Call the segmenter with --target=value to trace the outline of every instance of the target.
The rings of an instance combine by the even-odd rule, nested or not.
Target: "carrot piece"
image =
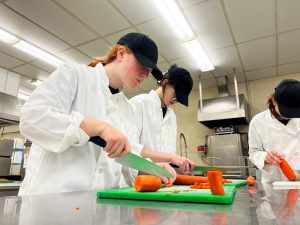
[[[231,182],[233,181],[229,180],[223,178],[222,182],[225,183],[233,183]]]
[[[138,192],[147,192],[145,191],[153,192],[159,190],[161,186],[161,181],[159,177],[151,175],[140,175],[136,177],[134,184],[135,190]]]
[[[168,184],[166,184],[165,187],[172,187],[172,184],[170,183]]]
[[[223,187],[222,178],[222,171],[209,171],[207,172],[208,176],[208,179],[210,187],[210,189],[213,195],[225,195],[225,192]]]
[[[255,185],[256,181],[254,177],[253,176],[249,176],[248,175],[247,180],[248,185],[252,186]]]
[[[296,176],[294,172],[288,163],[285,159],[282,159],[280,165],[280,167],[285,176],[289,179],[289,180],[294,181],[296,180]]]
[[[208,178],[203,176],[198,176],[182,175],[177,175],[176,177],[176,181],[175,179],[174,184],[181,185],[192,185],[196,182],[202,183],[204,182],[208,182]]]

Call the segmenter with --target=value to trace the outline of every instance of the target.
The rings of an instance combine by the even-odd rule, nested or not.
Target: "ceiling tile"
[[[0,43],[0,52],[2,52],[15,58],[25,62],[29,62],[34,60],[37,59],[24,52],[20,51],[20,50],[5,43],[1,42]]]
[[[213,1],[208,1],[185,9],[184,12],[189,22],[204,46],[206,50],[209,50],[219,48],[226,46],[233,45],[233,40],[222,9],[220,2],[216,0],[211,0]]]
[[[17,67],[13,69],[12,70],[22,75],[24,75],[30,78],[36,78],[42,80],[42,81],[46,79],[46,78],[51,74],[47,72],[36,67],[32,65],[27,64],[25,65],[24,65]]]
[[[275,37],[269,37],[267,38],[261,39],[249,42],[244,43],[239,45],[239,49],[245,70],[248,70],[262,68],[263,68],[276,65],[276,60]]]
[[[120,30],[128,28],[130,25],[122,15],[106,0],[102,0],[100,1],[94,0],[76,1],[75,5],[73,0],[54,0],[64,7],[74,15],[99,34],[103,36],[109,34],[116,32]]]
[[[121,0],[111,0],[111,1],[116,8],[133,24],[136,24],[148,21],[157,17],[160,17],[158,10],[152,0],[144,0],[140,1],[134,0],[125,0],[127,1]]]
[[[246,1],[234,0],[224,0],[225,6],[234,35],[237,42],[241,42],[251,40],[262,37],[275,34],[275,0],[263,0],[265,1],[257,0]]]
[[[183,8],[189,7],[189,6],[197,4],[203,2],[208,1],[206,0],[177,0],[178,5]]]
[[[278,75],[283,75],[295,73],[299,73],[300,71],[300,62],[294,62],[296,63],[287,64],[279,65],[278,68]]]
[[[36,0],[21,0],[23,1],[15,0],[8,0],[5,4],[9,6],[26,17],[38,24],[42,27],[54,34],[58,37],[71,44],[76,45],[96,38],[97,35],[72,16],[65,11],[60,6],[49,0],[42,0],[44,1]]]
[[[16,66],[24,64],[25,63],[21,61],[4,53],[0,52],[0,66],[5,67],[5,68],[10,69],[16,67]]]
[[[34,44],[34,45],[51,53],[54,53],[65,49],[69,47],[66,43],[60,40],[54,36],[43,29],[32,23],[11,10],[3,5],[0,5],[0,27],[6,30],[30,43]]]
[[[73,48],[66,50],[56,54],[67,62],[82,64],[86,65],[87,64],[91,62],[91,58],[83,54],[79,51]]]
[[[165,72],[169,69],[171,65],[167,62],[160,62],[162,63],[158,63],[158,66],[160,70],[164,73]]]
[[[173,33],[172,30],[165,20],[161,18],[158,18],[158,19],[141,24],[135,27],[139,30],[138,31],[143,33],[149,35],[150,38],[154,40],[157,44],[173,42],[179,42],[176,37]]]
[[[213,65],[214,65],[216,69],[212,71],[214,75],[218,76],[222,75],[231,74],[233,73],[233,68],[235,68],[237,73],[238,72],[242,71],[242,67],[240,62],[236,48],[233,46],[231,47],[219,49],[213,51],[209,51],[210,58],[212,59]]]
[[[106,36],[104,39],[108,41],[108,42],[111,46],[115,45],[120,38],[128,33],[133,32],[138,32],[133,28],[131,26],[131,28],[123,30],[119,32]]]
[[[186,69],[193,75],[198,77],[201,72],[199,68],[195,62],[192,56],[187,56],[179,59],[173,60],[170,61],[171,64],[175,64],[180,67],[182,67]]]
[[[300,13],[299,15],[300,7],[300,1],[294,1],[278,0],[278,31],[281,32],[287,31],[293,29],[299,28],[300,26]]]
[[[46,61],[40,60],[36,60],[36,61],[29,63],[32,65],[46,71],[50,73],[54,72],[54,71],[58,68],[56,67],[55,66],[45,62]]]
[[[107,43],[102,39],[98,39],[96,40],[76,47],[86,54],[92,58],[101,56],[106,55],[106,54],[109,49],[109,47]]]
[[[300,35],[300,30],[296,30],[296,31],[289,32],[280,34],[278,38],[278,50],[279,60],[278,58],[279,64],[284,64],[293,62],[298,61],[300,61],[300,47],[299,43]]]
[[[276,76],[276,67],[274,67],[276,66],[262,69],[253,70],[249,71],[246,71],[246,76],[248,81],[262,79],[264,78]]]

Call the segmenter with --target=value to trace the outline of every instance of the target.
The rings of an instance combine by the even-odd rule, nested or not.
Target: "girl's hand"
[[[106,122],[92,119],[84,119],[79,127],[86,132],[85,133],[91,137],[94,136],[98,136],[105,140],[106,142],[106,148],[102,148],[107,152],[109,157],[113,158],[121,156],[130,152],[131,151],[129,142],[127,138],[120,132],[112,126]]]
[[[265,157],[265,162],[271,164],[276,165],[274,166],[280,167],[281,160],[283,157],[282,155],[274,150],[269,150],[271,151],[268,151]]]
[[[164,168],[171,173],[174,177],[175,178],[171,178],[161,177],[159,178],[166,184],[171,184],[175,181],[177,174],[175,170],[168,164],[170,163],[166,163],[160,162],[162,163],[155,163],[158,165]]]

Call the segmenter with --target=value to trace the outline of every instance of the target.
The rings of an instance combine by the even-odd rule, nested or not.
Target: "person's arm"
[[[80,146],[84,144],[89,140],[89,136],[79,127],[84,118],[80,113],[74,111],[70,112],[72,103],[77,91],[78,77],[70,65],[65,64],[61,66],[42,84],[35,90],[26,102],[21,110],[20,127],[20,131],[22,135],[43,148],[53,152],[62,152],[72,145],[76,146]]]
[[[184,157],[178,156],[179,155],[163,152],[158,152],[150,149],[144,148],[143,149],[141,152],[141,156],[145,158],[149,158],[154,162],[158,163],[159,162],[170,162],[180,167],[176,170],[176,171],[181,174],[186,174],[194,169],[194,162]]]

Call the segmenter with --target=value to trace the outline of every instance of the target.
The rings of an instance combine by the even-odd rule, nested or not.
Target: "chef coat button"
[[[99,168],[98,172],[101,174],[102,172],[103,174],[103,168]]]
[[[118,177],[120,175],[119,171],[116,171],[115,173],[115,177]]]

